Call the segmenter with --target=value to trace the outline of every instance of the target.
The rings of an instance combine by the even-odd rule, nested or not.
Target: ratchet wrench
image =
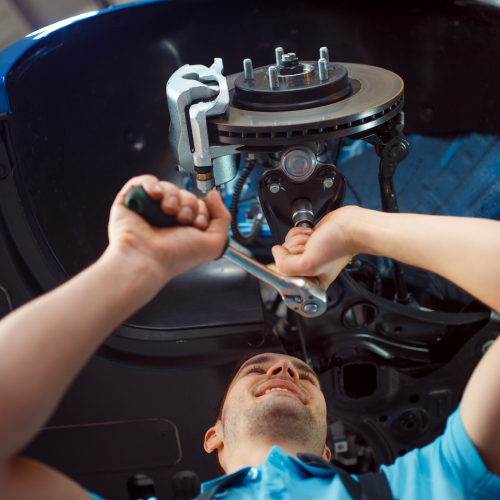
[[[317,317],[326,311],[328,301],[326,291],[309,278],[303,277],[286,277],[262,264],[257,262],[231,246],[231,240],[229,236],[222,257],[228,260],[274,288],[278,291],[287,307],[305,317]],[[181,226],[175,216],[164,213],[158,200],[154,200],[146,193],[142,187],[135,187],[127,194],[125,202],[126,206],[143,217],[147,222],[156,227],[164,227]]]

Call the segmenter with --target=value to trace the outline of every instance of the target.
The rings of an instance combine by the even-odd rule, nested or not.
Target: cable
[[[244,185],[255,165],[255,161],[247,160],[236,185],[230,207],[231,221],[231,227],[233,234],[233,238],[239,243],[246,246],[252,243],[258,235],[260,231],[263,219],[263,215],[260,211],[256,216],[254,224],[249,234],[245,235],[240,231],[237,220],[239,199]]]
[[[338,161],[340,154],[341,149],[343,140],[343,138],[340,138],[337,144],[335,151],[333,164],[336,166],[337,166]]]
[[[303,319],[301,315],[297,313],[295,313],[295,321],[297,328],[297,332],[298,332],[302,350],[304,361],[307,365],[311,366],[311,361],[308,357],[306,347],[304,330],[304,326]]]
[[[339,159],[343,141],[343,138],[340,138],[335,149],[333,156],[334,156],[333,161],[333,163],[336,167]],[[346,184],[354,196],[359,206],[361,207],[363,206],[361,198],[359,196],[354,188],[350,182],[346,179]]]
[[[360,207],[363,207],[362,201],[353,187],[350,182],[346,179],[346,184],[347,186],[351,191],[358,203]]]

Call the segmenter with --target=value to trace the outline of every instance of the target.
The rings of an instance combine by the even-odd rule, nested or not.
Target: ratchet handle
[[[183,226],[183,224],[179,223],[175,215],[171,215],[167,214],[162,210],[160,201],[154,199],[148,195],[142,187],[135,187],[128,192],[125,199],[125,203],[126,207],[143,217],[149,224],[155,227],[164,228],[178,226]],[[229,236],[228,237],[221,256],[224,254],[229,245],[230,241]]]
[[[151,225],[159,228],[178,226],[182,226],[182,224],[178,222],[175,215],[166,214],[161,207],[161,202],[150,197],[142,187],[135,187],[128,192],[125,199],[125,203],[126,207],[140,215]]]

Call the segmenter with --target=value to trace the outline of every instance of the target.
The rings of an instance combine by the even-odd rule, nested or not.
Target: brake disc
[[[404,100],[404,85],[402,79],[393,72],[377,67],[352,63],[330,64],[333,73],[337,70],[343,68],[348,76],[345,83],[349,91],[333,102],[320,105],[312,99],[301,101],[301,91],[314,85],[313,78],[304,78],[304,83],[300,86],[293,86],[285,82],[278,88],[273,90],[275,97],[274,102],[264,102],[270,97],[254,84],[244,95],[236,85],[245,79],[242,74],[233,75],[227,78],[230,99],[226,111],[221,115],[207,119],[210,137],[215,141],[225,144],[235,144],[247,146],[276,146],[328,140],[333,138],[351,135],[366,131],[388,121],[402,111]],[[287,94],[288,99],[305,109],[287,109],[286,105],[279,106],[279,94]],[[265,79],[271,66],[265,66],[254,71],[254,76]],[[318,63],[304,61],[303,65],[314,66]],[[258,106],[262,101],[270,107]],[[316,101],[322,101],[320,96]]]

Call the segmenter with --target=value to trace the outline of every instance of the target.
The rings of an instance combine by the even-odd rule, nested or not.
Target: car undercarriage
[[[500,14],[496,2],[265,2],[258,0],[249,3],[154,1],[104,10],[35,33],[0,52],[0,316],[66,281],[95,261],[106,248],[108,211],[118,190],[132,176],[150,173],[200,195],[217,187],[232,215],[233,248],[264,266],[272,264],[271,248],[295,225],[311,226],[340,205],[359,205],[368,209],[500,219]],[[150,498],[188,500],[200,482],[216,476],[215,461],[202,450],[203,435],[212,423],[213,411],[236,361],[250,352],[283,352],[307,361],[319,374],[327,403],[332,461],[354,473],[371,472],[411,450],[426,445],[443,432],[447,418],[458,405],[470,374],[500,331],[500,315],[440,276],[381,257],[356,256],[326,291],[325,311],[320,314],[306,301],[294,308],[294,299],[225,259],[213,260],[172,280],[150,304],[133,315],[106,340],[73,384],[55,414],[25,453],[62,471],[108,500]],[[168,104],[164,86],[185,65],[184,77],[201,93],[185,104],[180,98]],[[228,83],[226,108],[200,120],[188,110],[211,108]],[[214,58],[222,58],[221,79],[214,81]],[[198,147],[205,139],[210,146],[207,158]],[[324,96],[319,90],[327,80],[333,85]],[[173,139],[169,127],[186,134]],[[365,108],[352,107],[357,95]],[[178,121],[172,118],[177,103]]]

